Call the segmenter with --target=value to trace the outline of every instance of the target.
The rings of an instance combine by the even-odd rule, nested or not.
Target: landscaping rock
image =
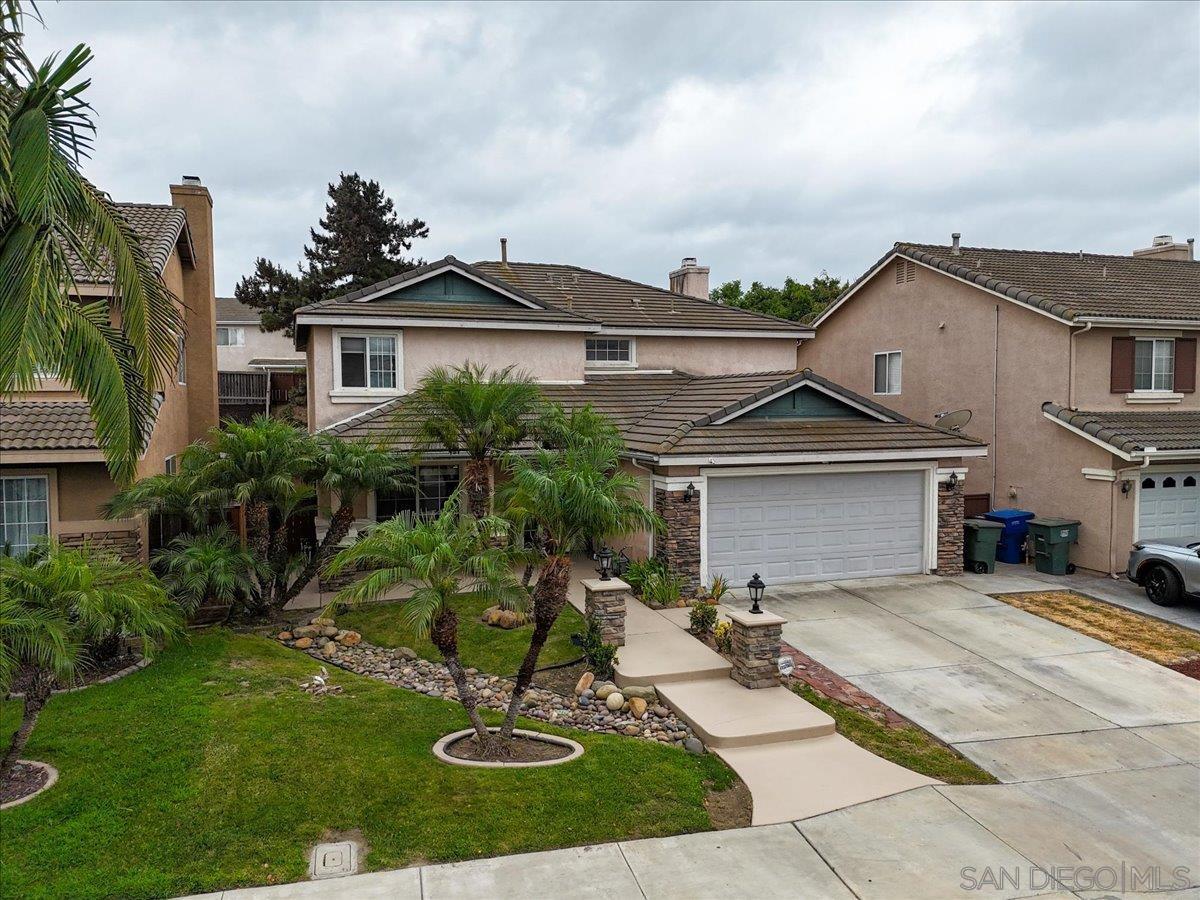
[[[334,619],[318,615],[310,620],[310,625],[321,628],[335,625]]]
[[[610,682],[603,682],[593,686],[594,693],[596,698],[602,700],[606,700],[608,696],[617,691],[616,685]]]
[[[621,709],[625,702],[623,695],[619,691],[614,691],[606,695],[605,702],[608,709],[615,712]]]
[[[330,641],[325,644],[321,651],[323,657],[330,658],[337,654],[339,646],[336,642]]]
[[[322,627],[322,635],[331,638],[335,638],[339,635],[339,630],[336,626],[330,625]]]
[[[630,685],[622,688],[622,693],[628,698],[635,697],[640,698],[648,702],[657,702],[658,696],[654,687],[649,685]]]
[[[321,628],[315,626],[309,625],[299,627],[293,630],[293,636],[300,639],[307,638],[313,638],[321,634]]]
[[[698,738],[692,737],[688,737],[683,742],[684,749],[693,754],[697,755],[701,755],[705,753],[705,749],[703,744]]]
[[[575,694],[580,697],[591,687],[595,679],[595,674],[589,671],[582,674],[577,683],[575,689]]]
[[[409,660],[414,660],[418,658],[418,656],[415,651],[407,647],[401,647],[391,651],[394,658]]]
[[[305,650],[313,646],[314,640],[310,637],[304,636],[296,640],[293,645],[296,649]]]
[[[280,632],[277,636],[277,640],[283,642],[292,640],[294,637],[293,633],[285,630]]]
[[[647,704],[644,699],[635,696],[628,700],[630,712],[640,720],[647,710]]]
[[[632,724],[630,724],[623,729],[623,733],[628,736],[635,736],[640,734],[641,730],[639,726]]]
[[[662,718],[666,718],[670,716],[670,712],[665,706],[657,705],[650,710],[657,717]]]
[[[349,647],[359,644],[362,640],[361,634],[354,631],[345,631],[338,635],[336,639],[339,644]]]

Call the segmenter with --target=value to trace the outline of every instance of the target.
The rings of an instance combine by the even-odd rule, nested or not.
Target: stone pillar
[[[936,574],[943,576],[955,576],[963,574],[964,508],[964,481],[960,479],[955,486],[951,487],[948,481],[940,481],[938,485],[937,516],[937,563]]]
[[[732,664],[731,677],[745,688],[754,689],[774,687],[780,685],[777,660],[781,653],[782,632],[781,627],[788,620],[769,612],[755,614],[741,610],[734,610],[728,614],[732,625]]]
[[[597,578],[582,580],[585,593],[585,618],[596,623],[602,641],[620,647],[625,645],[625,627],[626,605],[631,587],[625,582],[616,578],[604,581]]]
[[[654,487],[654,510],[665,520],[666,528],[664,533],[655,536],[655,554],[666,566],[668,571],[685,579],[685,594],[694,594],[701,584],[700,559],[700,487],[695,488],[694,495],[690,501],[684,499],[685,489],[670,490],[660,487]]]

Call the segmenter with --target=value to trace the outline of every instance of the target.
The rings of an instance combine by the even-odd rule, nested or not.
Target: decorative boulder
[[[575,695],[582,696],[584,692],[591,687],[595,679],[595,674],[589,671],[582,674],[575,687]]]
[[[640,719],[646,712],[647,708],[647,704],[645,700],[636,696],[629,699],[629,705],[630,711],[635,717]]]
[[[312,638],[306,636],[298,638],[293,645],[297,649],[304,650],[310,648],[314,643]]]
[[[280,632],[277,636],[277,640],[282,642],[292,640],[294,636],[291,631],[285,631]]]
[[[339,651],[339,645],[335,642],[331,641],[326,643],[322,649],[322,655],[327,658],[333,657]]]
[[[625,700],[621,693],[617,691],[613,691],[606,696],[605,700],[605,704],[610,711],[619,711],[624,704]]]
[[[658,698],[657,693],[654,687],[650,685],[631,685],[621,688],[626,697],[637,697],[650,702],[656,702]]]
[[[318,616],[310,619],[310,624],[317,627],[326,627],[333,626],[335,623],[333,619],[328,617]]]
[[[328,625],[323,627],[321,632],[323,636],[331,638],[337,637],[339,633],[339,629],[336,626]]]
[[[417,659],[417,655],[415,651],[407,647],[400,647],[393,651],[393,658],[408,660],[413,660]]]
[[[602,683],[592,685],[597,699],[605,700],[610,695],[617,690],[616,685],[610,682],[600,682]]]
[[[345,631],[336,638],[337,643],[347,647],[356,645],[360,643],[362,639],[361,634],[354,631]]]
[[[293,635],[297,638],[312,638],[320,635],[322,631],[321,627],[313,626],[303,626],[293,629]]]

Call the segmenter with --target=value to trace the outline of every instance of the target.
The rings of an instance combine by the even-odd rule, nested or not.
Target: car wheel
[[[1169,567],[1162,565],[1155,565],[1144,575],[1143,582],[1147,596],[1154,604],[1162,606],[1173,606],[1180,602],[1182,595],[1182,584],[1178,575]]]

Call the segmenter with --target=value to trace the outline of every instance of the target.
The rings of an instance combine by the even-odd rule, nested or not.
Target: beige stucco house
[[[246,419],[269,411],[271,406],[283,402],[293,387],[302,381],[306,355],[296,350],[292,339],[280,331],[270,332],[263,329],[259,312],[232,297],[216,298],[216,339],[219,404],[222,418]]]
[[[31,392],[15,395],[0,404],[0,535],[13,553],[25,550],[40,536],[50,534],[64,543],[109,546],[130,557],[146,557],[151,536],[149,523],[139,520],[104,520],[101,507],[116,491],[97,441],[88,405],[66,385],[48,376]],[[170,186],[171,204],[122,203],[117,206],[148,249],[165,282],[179,302],[186,332],[177,336],[181,353],[178,367],[165,377],[153,430],[138,467],[138,478],[171,470],[178,454],[192,441],[203,438],[217,422],[216,364],[213,271],[212,198],[198,178],[184,177],[183,183]],[[112,289],[111,279],[82,269],[74,273],[81,298],[107,297]]]
[[[963,482],[968,466],[987,455],[984,442],[924,425],[797,365],[797,346],[813,336],[809,327],[725,306],[708,300],[708,270],[687,257],[662,288],[570,265],[509,262],[502,248],[502,260],[467,264],[451,256],[378,284],[296,311],[296,345],[307,353],[309,428],[410,450],[412,445],[392,427],[394,414],[430,366],[475,363],[493,368],[513,365],[533,375],[548,396],[568,406],[592,403],[619,424],[628,444],[626,467],[643,482],[646,498],[666,519],[666,533],[629,539],[630,555],[657,554],[695,587],[719,572],[742,584],[757,571],[769,584],[877,574],[959,571]],[[458,483],[461,457],[425,455],[415,493],[369,497],[358,512],[367,523],[407,510],[435,512]]]
[[[1125,256],[963,247],[955,234],[951,245],[896,244],[815,321],[817,339],[800,347],[799,360],[844,385],[917,419],[932,420],[942,413],[965,409],[972,415],[962,432],[990,444],[991,454],[972,465],[965,481],[969,515],[1000,506],[1081,519],[1080,539],[1071,556],[1076,565],[1114,574],[1124,570],[1131,543],[1139,538],[1200,539],[1200,396],[1196,392],[1196,342],[1200,332],[1200,264],[1194,260],[1193,245],[1156,237],[1152,246]]]

